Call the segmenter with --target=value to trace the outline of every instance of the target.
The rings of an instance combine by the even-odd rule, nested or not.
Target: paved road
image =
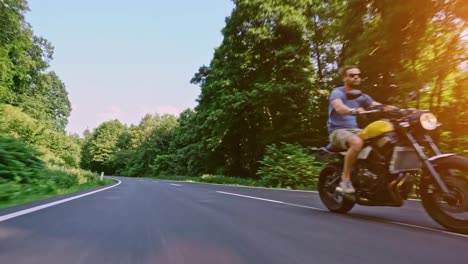
[[[424,213],[418,202],[410,202],[403,208],[374,208],[357,207],[348,215],[338,215],[324,211],[316,193],[271,190],[124,178],[117,178],[122,182],[119,186],[71,201],[0,222],[0,263],[36,263],[59,264],[86,263],[199,264],[278,263],[282,264],[303,263],[425,263],[468,263],[468,236],[458,235],[445,232]],[[0,210],[0,217],[20,209],[24,207]]]

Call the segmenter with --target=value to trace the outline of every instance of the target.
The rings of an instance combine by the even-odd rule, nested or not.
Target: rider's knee
[[[364,144],[363,140],[359,137],[354,135],[348,138],[348,141],[350,148],[358,152],[362,150]]]

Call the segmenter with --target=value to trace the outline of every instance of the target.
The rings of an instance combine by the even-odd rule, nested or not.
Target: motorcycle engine
[[[387,186],[396,176],[389,173],[389,160],[388,158],[391,152],[385,153],[387,151],[383,151],[374,148],[371,152],[366,160],[360,160],[357,165],[356,175],[358,180],[358,185],[361,196],[373,200],[385,202],[390,198],[388,192]]]

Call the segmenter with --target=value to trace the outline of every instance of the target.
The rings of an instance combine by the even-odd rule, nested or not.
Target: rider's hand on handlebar
[[[364,109],[360,107],[361,108],[354,108],[349,110],[349,114],[352,115],[357,115],[361,113],[361,112],[365,112],[365,110]]]
[[[382,104],[376,104],[378,105],[373,105],[368,108],[370,110],[378,110],[386,112],[387,111],[392,111],[400,109],[396,107],[395,106]]]
[[[391,105],[383,105],[382,109],[384,110],[382,111],[392,111],[399,110],[399,108]]]
[[[357,114],[358,114],[362,112],[366,112],[364,111],[366,110],[361,107],[360,107],[355,110]]]

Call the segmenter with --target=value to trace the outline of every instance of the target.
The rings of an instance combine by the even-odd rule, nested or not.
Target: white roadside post
[[[102,181],[104,176],[104,172],[101,172],[100,179],[100,181]]]

